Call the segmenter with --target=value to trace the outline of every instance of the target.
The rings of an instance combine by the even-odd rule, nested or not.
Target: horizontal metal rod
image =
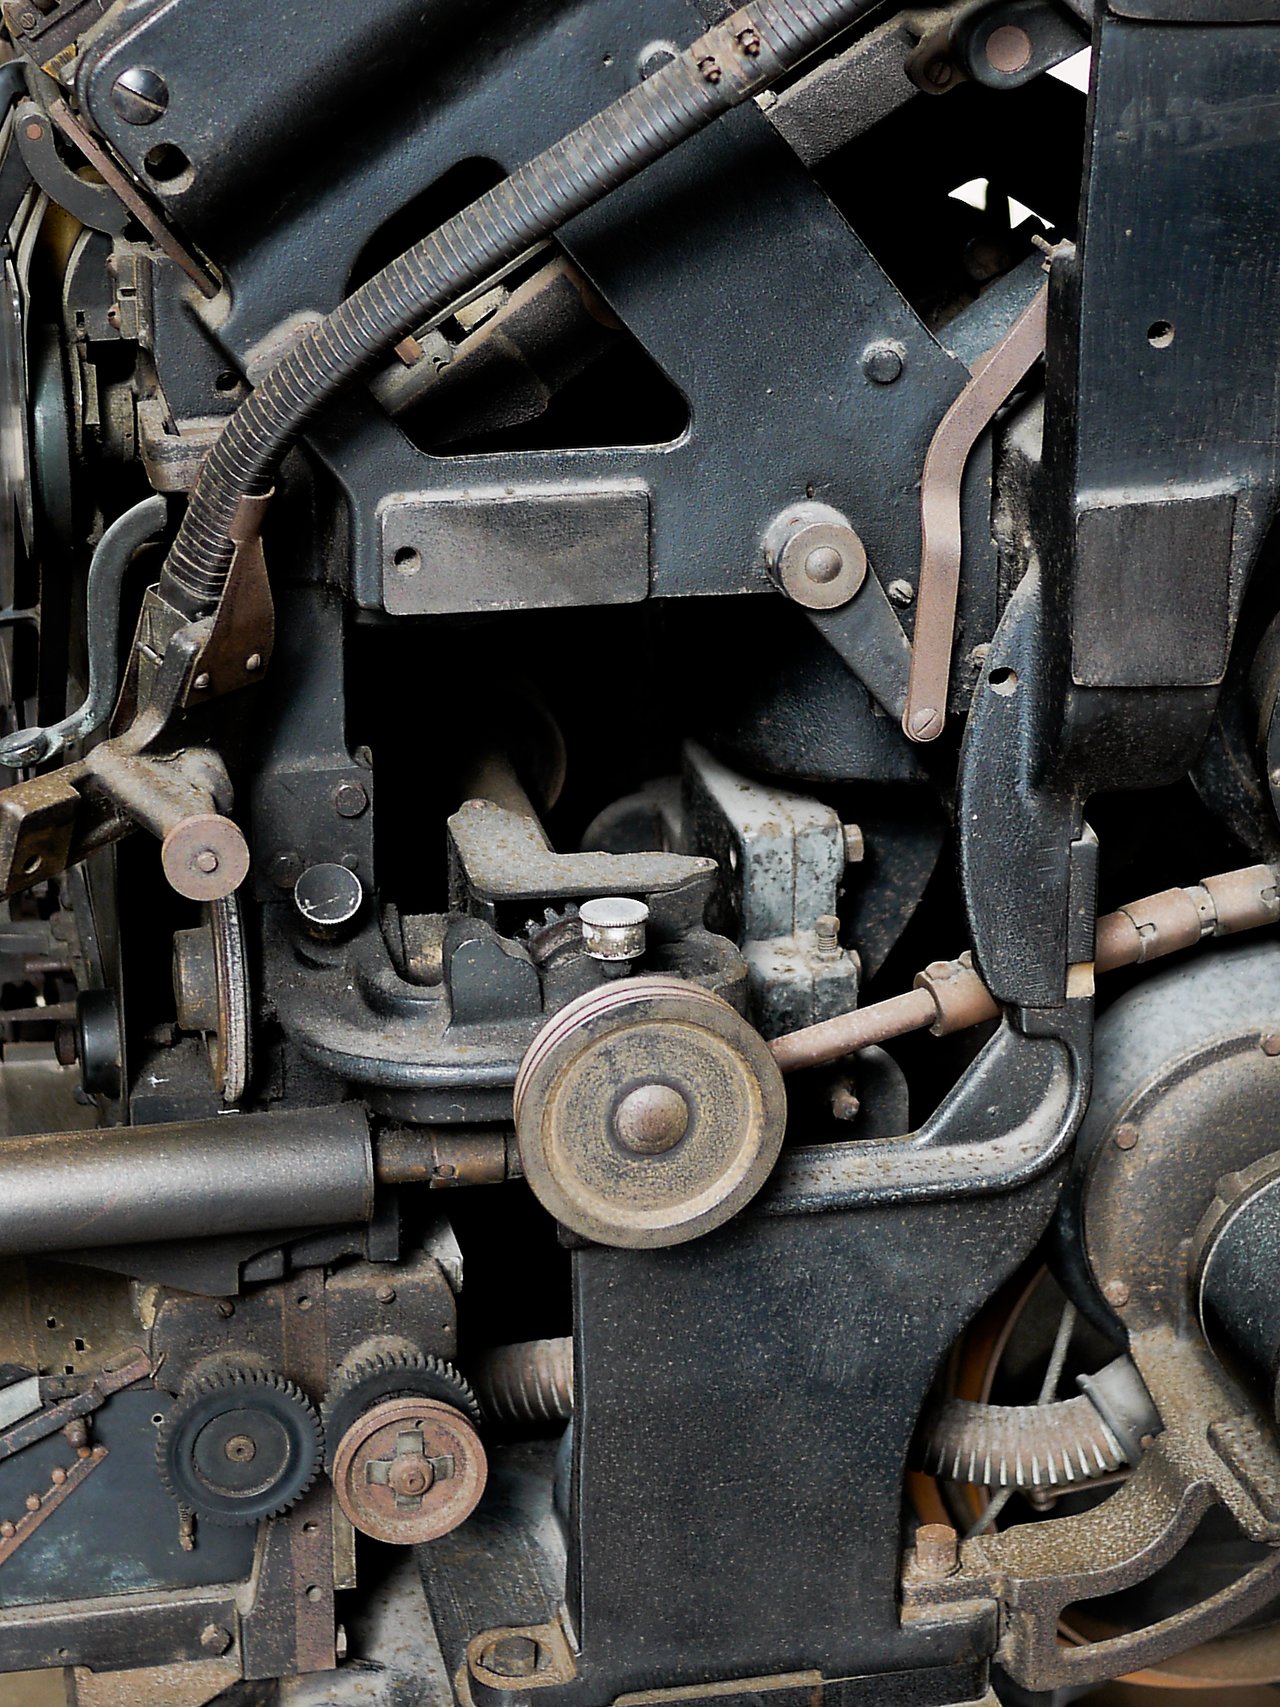
[[[361,1105],[349,1103],[333,1107],[264,1114],[234,1114],[196,1121],[41,1134],[0,1140],[0,1256],[4,1256],[369,1221],[374,1207],[374,1171],[368,1120]]]
[[[1211,937],[1220,937],[1280,921],[1280,868],[1260,864],[1205,878],[1198,885],[1168,890],[1143,898],[1097,920],[1095,960],[1083,970],[1091,975],[1157,959]],[[927,1028],[940,1037],[996,1017],[1001,1009],[967,953],[952,961],[936,962],[917,974],[913,990],[773,1039],[768,1046],[783,1073],[827,1064],[869,1046]]]

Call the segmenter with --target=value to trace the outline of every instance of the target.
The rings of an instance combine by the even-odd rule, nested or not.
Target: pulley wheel
[[[390,1544],[417,1545],[436,1539],[454,1529],[471,1514],[482,1495],[487,1478],[487,1455],[471,1421],[452,1407],[431,1399],[412,1396],[376,1403],[346,1430],[335,1453],[332,1478],[339,1506],[358,1531]]]
[[[722,998],[674,978],[650,977],[614,984],[580,997],[560,1011],[533,1041],[514,1087],[516,1126],[524,1173],[537,1197],[563,1225],[598,1243],[629,1248],[661,1247],[691,1240],[726,1222],[757,1194],[777,1159],[785,1132],[786,1104],[781,1074],[760,1035]]]

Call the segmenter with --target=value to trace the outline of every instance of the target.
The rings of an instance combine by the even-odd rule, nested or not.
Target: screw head
[[[1117,1278],[1108,1281],[1102,1290],[1106,1301],[1115,1309],[1121,1309],[1130,1299],[1130,1288],[1124,1280]]]
[[[201,1646],[210,1653],[219,1654],[225,1653],[231,1643],[231,1635],[226,1629],[211,1622],[202,1629],[200,1637]]]
[[[396,1297],[395,1287],[383,1283],[376,1289],[375,1296],[377,1301],[382,1304],[388,1305],[394,1302]]]
[[[925,706],[913,713],[909,720],[908,733],[914,740],[928,740],[934,738],[942,730],[943,718],[937,708]]]
[[[935,88],[941,89],[947,87],[951,83],[954,74],[953,68],[945,58],[937,57],[929,62],[924,69],[924,76],[927,82]]]
[[[1139,1135],[1139,1128],[1131,1122],[1125,1122],[1118,1126],[1113,1135],[1113,1140],[1117,1148],[1123,1151],[1128,1151],[1134,1148],[1138,1141]]]
[[[862,358],[863,372],[868,379],[877,385],[890,385],[901,377],[905,363],[905,346],[893,340],[878,340],[865,347]]]
[[[144,66],[131,66],[118,76],[111,89],[111,104],[119,117],[131,125],[149,125],[162,117],[169,104],[169,90],[164,78],[154,69]]]
[[[352,819],[360,816],[367,810],[369,803],[368,793],[361,783],[349,780],[339,784],[334,792],[333,800],[336,812],[343,818]]]
[[[915,591],[910,581],[903,579],[895,579],[888,584],[887,593],[891,603],[900,608],[905,608],[911,605],[915,596]]]
[[[1261,1038],[1260,1045],[1264,1054],[1270,1057],[1280,1055],[1280,1032],[1265,1033]]]

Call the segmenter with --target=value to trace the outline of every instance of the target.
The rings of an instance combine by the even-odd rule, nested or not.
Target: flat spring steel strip
[[[964,471],[973,446],[1004,401],[1045,349],[1048,288],[1047,281],[1006,334],[974,364],[970,381],[944,414],[930,443],[921,478],[921,553],[917,613],[907,695],[902,725],[906,737],[919,744],[937,739],[945,725],[962,549],[961,490]]]

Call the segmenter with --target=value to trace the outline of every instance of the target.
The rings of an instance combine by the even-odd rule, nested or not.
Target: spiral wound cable
[[[275,469],[293,442],[335,392],[374,366],[383,352],[574,216],[786,72],[869,7],[870,0],[755,0],[712,29],[652,75],[390,263],[305,335],[273,366],[229,421],[205,460],[161,578],[161,596],[194,617],[215,608],[226,584],[232,553],[229,534],[241,499],[267,492]]]
[[[1061,1489],[1098,1480],[1137,1463],[1150,1440],[1161,1431],[1162,1421],[1138,1370],[1124,1354],[1096,1374],[1078,1380],[1084,1391],[1075,1398],[1025,1405],[1002,1405],[950,1397],[926,1420],[912,1449],[916,1467],[945,1480],[998,1489]]]

